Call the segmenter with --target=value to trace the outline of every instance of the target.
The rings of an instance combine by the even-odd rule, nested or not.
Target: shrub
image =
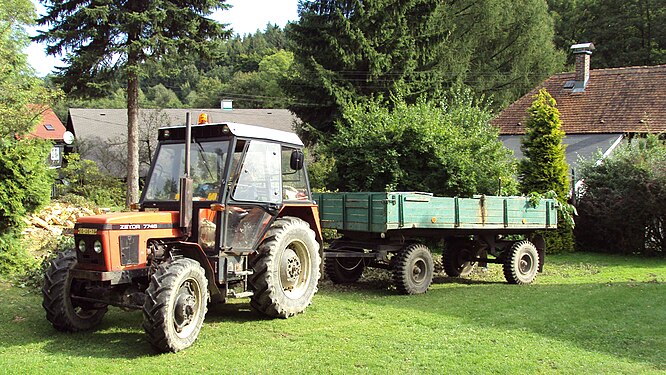
[[[500,178],[505,192],[515,192],[514,167],[510,152],[498,139],[497,130],[489,124],[491,115],[484,105],[474,101],[468,91],[454,91],[448,103],[440,105],[422,100],[411,106],[395,99],[393,108],[389,109],[377,102],[349,105],[344,114],[344,123],[338,124],[338,132],[327,145],[329,153],[336,161],[326,188],[350,191],[425,191],[445,196],[470,196],[474,194],[497,194]]]
[[[605,252],[626,254],[639,253],[648,255],[657,254],[666,254],[666,144],[655,135],[649,135],[645,138],[632,139],[628,144],[621,145],[607,158],[600,163],[588,159],[581,164],[581,177],[584,182],[584,189],[578,200],[579,217],[576,234],[580,246],[586,249]]]
[[[100,171],[95,163],[90,160],[82,160],[78,154],[71,154],[66,157],[67,165],[61,172],[66,185],[64,190],[66,194],[72,194],[80,196],[100,206],[120,206],[124,205],[125,197],[125,185],[117,178],[109,174]]]

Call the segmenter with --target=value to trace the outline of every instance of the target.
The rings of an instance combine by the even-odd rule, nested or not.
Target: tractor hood
[[[89,228],[99,230],[138,230],[161,229],[171,229],[178,228],[179,224],[179,213],[176,211],[161,211],[157,212],[123,212],[89,216],[82,217],[78,218],[75,229],[84,228]]]

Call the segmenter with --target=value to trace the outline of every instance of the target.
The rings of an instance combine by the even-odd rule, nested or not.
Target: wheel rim
[[[297,240],[290,243],[282,253],[280,264],[280,282],[282,289],[287,297],[294,299],[301,297],[307,291],[307,287],[310,277],[311,261],[307,246],[301,240]]]
[[[426,266],[427,268],[425,261],[421,259],[417,259],[414,263],[412,267],[411,277],[414,282],[418,284],[419,284],[423,283],[426,278]]]
[[[531,273],[533,267],[534,261],[531,255],[529,254],[523,254],[519,259],[518,267],[517,267],[519,271],[522,275],[527,275]]]
[[[201,287],[195,279],[189,278],[183,282],[179,288],[175,298],[174,309],[173,314],[175,331],[177,336],[181,338],[188,338],[196,328],[199,312],[199,308],[201,300]]]

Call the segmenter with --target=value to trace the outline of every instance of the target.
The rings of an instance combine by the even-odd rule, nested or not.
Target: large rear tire
[[[249,278],[251,287],[254,292],[250,304],[256,310],[268,316],[286,318],[294,315],[303,312],[310,303],[317,290],[317,286],[320,275],[320,266],[319,245],[316,240],[314,231],[310,228],[307,222],[295,217],[283,217],[275,220],[259,247],[257,255],[250,261],[254,272]]]
[[[77,263],[76,255],[73,249],[57,254],[56,259],[52,260],[45,274],[44,284],[42,289],[43,301],[42,305],[46,312],[46,319],[58,330],[68,332],[75,332],[89,330],[97,326],[101,321],[108,309],[106,305],[89,302],[72,300],[72,294],[79,295],[85,294],[85,283],[71,277],[69,272]]]
[[[403,294],[418,294],[425,293],[431,284],[434,272],[434,262],[430,250],[425,246],[421,244],[411,244],[400,250],[396,256],[396,258],[393,263],[393,278],[394,284],[399,292]]]
[[[143,326],[149,341],[154,348],[161,352],[176,352],[187,348],[192,345],[198,336],[207,311],[207,304],[209,296],[208,285],[204,270],[197,261],[187,258],[183,258],[160,265],[156,272],[151,276],[150,283],[146,291],[146,297],[143,308],[144,321]]]
[[[530,241],[524,240],[513,244],[509,250],[503,268],[505,277],[508,283],[515,284],[529,284],[533,282],[537,274],[539,266],[539,255],[537,249]]]

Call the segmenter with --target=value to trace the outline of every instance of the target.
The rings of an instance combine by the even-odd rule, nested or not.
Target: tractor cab
[[[312,206],[311,194],[303,161],[302,143],[295,134],[247,125],[227,123],[192,126],[190,165],[192,214],[191,227],[186,229],[189,241],[196,242],[207,252],[221,251],[242,254],[253,251],[261,237],[272,221],[282,211],[294,206]],[[185,167],[186,136],[184,127],[159,129],[159,145],[138,208],[143,211],[177,211],[186,197],[181,197],[179,179]],[[306,220],[312,225],[316,224],[316,217],[310,209]]]

